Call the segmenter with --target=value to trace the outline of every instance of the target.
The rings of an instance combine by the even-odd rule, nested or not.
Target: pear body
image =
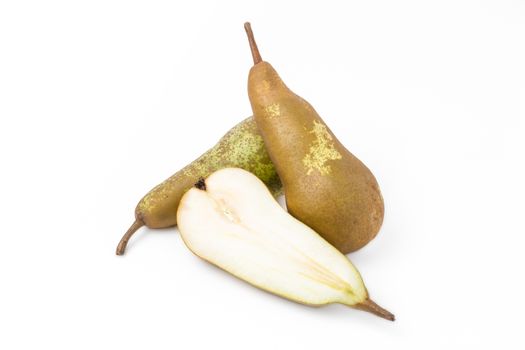
[[[376,179],[370,170],[341,144],[311,105],[306,101],[292,92],[283,82],[275,70],[269,63],[263,61],[253,66],[249,73],[248,91],[255,121],[264,140],[265,146],[282,182],[288,210],[295,217],[310,227],[343,253],[347,253],[360,249],[376,236],[382,224],[384,213],[383,199]]]
[[[259,133],[254,120],[250,117],[235,126],[222,137],[216,145],[191,163],[155,187],[142,198],[138,204],[135,211],[136,217],[143,221],[146,226],[152,228],[162,228],[176,226],[176,212],[182,195],[189,189],[201,178],[205,178],[215,171],[227,167],[237,167],[250,171],[262,180],[276,196],[281,192],[281,184],[274,167],[265,149],[263,139]]]

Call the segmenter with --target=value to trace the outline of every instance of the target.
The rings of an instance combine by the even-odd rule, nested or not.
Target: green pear
[[[248,170],[260,178],[270,189],[275,196],[281,194],[281,183],[273,165],[264,147],[264,143],[251,116],[241,122],[224,135],[215,146],[191,163],[148,192],[138,203],[135,210],[135,221],[121,239],[116,250],[117,255],[124,254],[128,241],[140,227],[145,226],[152,228],[162,228],[171,227],[177,225],[176,213],[180,200],[185,192],[189,189],[202,177],[206,177],[213,172],[224,167],[237,167]]]

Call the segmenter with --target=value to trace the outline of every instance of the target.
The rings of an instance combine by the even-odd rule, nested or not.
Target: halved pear
[[[339,303],[368,311],[389,320],[394,320],[394,315],[379,306],[369,299],[366,288],[358,271],[346,257],[310,228],[287,213],[276,201],[264,183],[251,173],[238,168],[226,168],[213,173],[205,181],[201,181],[184,195],[180,203],[177,214],[178,227],[184,242],[193,253],[254,286],[296,302],[314,306],[319,306],[332,303]]]

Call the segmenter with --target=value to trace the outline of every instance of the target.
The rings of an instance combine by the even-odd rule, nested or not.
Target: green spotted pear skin
[[[135,210],[135,216],[136,220],[122,238],[117,249],[117,255],[122,255],[130,238],[136,230],[143,226],[150,228],[165,228],[175,226],[177,222],[176,215],[179,203],[184,193],[198,182],[200,178],[205,178],[219,169],[235,167],[244,169],[254,174],[266,184],[275,197],[282,193],[282,185],[275,169],[266,151],[263,140],[252,117],[249,117],[235,126],[222,137],[216,145],[194,161],[149,191],[139,202]]]

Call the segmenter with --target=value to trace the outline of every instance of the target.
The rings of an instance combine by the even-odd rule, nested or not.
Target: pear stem
[[[247,34],[250,47],[254,63],[254,65],[258,64],[258,63],[262,62],[262,59],[257,46],[251,27],[250,23],[246,22],[244,25],[245,30]]]
[[[128,231],[124,234],[119,243],[116,250],[116,255],[123,255],[126,249],[127,244],[129,240],[136,231],[144,225],[143,221],[137,218],[134,222],[129,228]]]
[[[357,308],[374,314],[380,317],[391,321],[395,321],[395,315],[391,313],[387,310],[383,308],[370,299],[366,299],[366,300],[354,306]]]

